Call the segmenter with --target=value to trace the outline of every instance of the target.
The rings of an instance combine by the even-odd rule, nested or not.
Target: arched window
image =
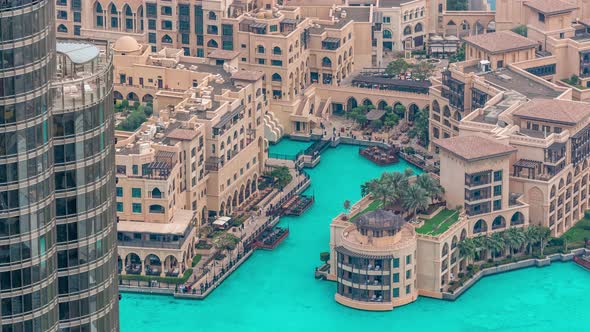
[[[133,14],[133,13],[130,6],[126,4],[124,10],[126,16],[132,16]]]
[[[149,209],[149,213],[158,213],[163,214],[165,212],[165,208],[163,206],[156,204],[152,204],[154,205],[150,205]]]
[[[485,232],[487,231],[487,224],[483,219],[479,219],[475,224],[473,229],[473,233],[475,234]]]
[[[420,32],[424,29],[423,28],[421,23],[417,23],[414,29],[415,32]]]
[[[216,13],[212,11],[209,11],[208,16],[209,20],[216,20],[217,18]]]
[[[113,14],[118,14],[118,11],[116,6],[112,3],[111,2],[110,9],[110,13]]]
[[[212,39],[208,41],[207,46],[207,47],[214,48],[218,48],[218,43],[214,40]]]
[[[383,38],[386,39],[391,39],[392,37],[392,32],[390,30],[386,29],[383,32]]]
[[[325,57],[322,60],[322,66],[325,67],[331,67],[332,65],[332,63],[330,59],[331,58]]]
[[[162,38],[162,40],[161,38],[162,43],[166,43],[171,44],[173,41],[171,37],[169,35],[165,34]]]
[[[154,188],[152,191],[152,198],[162,198],[162,194],[160,190],[158,188]]]
[[[61,33],[67,33],[68,31],[67,27],[65,25],[61,24],[57,27],[57,31]]]
[[[280,47],[276,46],[273,49],[273,54],[277,55],[281,55],[282,53],[282,51]]]
[[[411,25],[410,27],[409,25],[405,27],[404,30],[404,35],[408,35],[412,33]]]
[[[274,73],[272,76],[272,81],[279,82],[283,81],[282,80],[282,78],[278,73]]]
[[[95,27],[103,27],[104,25],[103,7],[102,6],[99,2],[96,2],[95,5]]]
[[[265,47],[262,45],[258,45],[257,48],[257,53],[264,54],[265,52]]]

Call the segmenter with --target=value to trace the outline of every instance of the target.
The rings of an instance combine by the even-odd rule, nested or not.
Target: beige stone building
[[[258,179],[263,170],[267,149],[264,137],[264,117],[269,107],[262,90],[264,73],[237,69],[237,60],[233,51],[215,51],[210,59],[185,57],[180,50],[166,48],[155,54],[129,37],[122,37],[113,45],[116,80],[114,98],[143,102],[153,102],[155,114],[134,133],[117,131],[117,201],[119,228],[120,267],[124,273],[178,276],[188,268],[193,255],[198,227],[209,222],[210,217],[232,214],[257,192]]]
[[[446,209],[454,211],[445,222],[449,225],[439,233],[421,228],[423,222],[416,224],[407,222],[400,216],[388,211],[380,210],[365,212],[372,202],[372,198],[368,195],[355,204],[347,214],[341,214],[332,220],[330,228],[330,270],[326,278],[338,282],[336,301],[344,305],[363,310],[388,310],[415,301],[419,295],[440,298],[445,287],[465,269],[467,261],[459,255],[458,243],[465,238],[479,236],[514,228],[526,227],[529,223],[529,206],[519,192],[513,192],[510,167],[517,149],[509,145],[482,136],[464,135],[435,141],[440,154],[440,182],[445,190]]]

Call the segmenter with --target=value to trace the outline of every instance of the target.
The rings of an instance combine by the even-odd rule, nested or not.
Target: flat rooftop
[[[485,51],[493,54],[525,49],[535,48],[539,43],[536,41],[520,35],[511,31],[500,31],[490,33],[475,35],[463,38],[465,42],[475,47],[485,50]]]
[[[168,223],[140,222],[130,221],[119,221],[117,224],[117,232],[143,233],[160,234],[184,235],[187,228],[191,226],[196,211],[180,209],[175,211],[172,221]]]
[[[449,138],[435,140],[433,143],[437,146],[465,160],[474,161],[493,157],[497,157],[509,154],[516,151],[514,147],[500,143],[495,140],[475,135],[468,135],[464,136],[457,136]]]
[[[512,90],[517,91],[530,99],[537,98],[552,99],[557,97],[563,92],[557,91],[546,85],[542,84],[519,73],[509,68],[505,68],[491,72],[480,73],[476,65],[471,67],[466,67],[464,71],[467,73],[471,72],[483,77],[490,83],[505,90]]]
[[[400,5],[414,1],[415,0],[380,0],[378,4],[379,7],[382,8],[387,8],[400,7]]]

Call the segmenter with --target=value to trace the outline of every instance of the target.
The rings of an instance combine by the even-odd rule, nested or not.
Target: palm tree
[[[539,233],[538,233],[540,245],[540,252],[541,256],[544,256],[544,249],[547,243],[547,240],[550,238],[551,234],[551,230],[547,227],[543,226],[539,226]]]
[[[532,248],[538,241],[539,243],[539,231],[538,226],[532,225],[531,225],[524,231],[527,254],[532,252]]]
[[[415,219],[417,216],[417,211],[428,207],[428,197],[426,191],[416,184],[411,184],[407,189],[402,192],[401,200],[403,209],[412,210]]]
[[[397,202],[400,200],[402,193],[409,185],[408,178],[404,173],[394,172],[392,173],[383,173],[381,179],[386,183],[389,188],[391,196],[392,203]]]
[[[513,253],[513,249],[520,246],[524,243],[524,238],[519,230],[515,228],[511,228],[501,233],[504,240],[504,243],[508,249],[508,257],[511,257]]]
[[[429,174],[425,173],[418,176],[415,183],[417,184],[426,191],[431,200],[431,202],[434,201],[434,198],[437,197],[442,194],[442,189],[438,183],[429,175]]]
[[[485,237],[485,248],[490,252],[492,259],[492,261],[495,261],[496,252],[504,250],[504,242],[502,237],[500,233],[495,233],[490,236]]]
[[[464,238],[466,239],[461,240],[457,245],[459,252],[459,257],[462,258],[466,259],[466,263],[467,265],[472,261],[473,261],[476,255],[476,246],[473,239],[469,238]]]
[[[384,206],[387,204],[387,199],[389,195],[388,189],[385,183],[379,179],[374,179],[365,183],[361,188],[361,192],[364,190],[368,194],[372,194],[375,199],[380,199]]]
[[[407,177],[409,177],[413,175],[414,173],[414,171],[410,168],[406,168],[404,171],[404,175]]]

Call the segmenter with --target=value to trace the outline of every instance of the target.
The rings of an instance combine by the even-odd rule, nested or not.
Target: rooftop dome
[[[379,230],[398,230],[406,223],[404,219],[399,215],[387,210],[379,209],[364,214],[359,217],[355,222],[358,228],[364,229]]]
[[[140,44],[132,37],[128,36],[123,36],[118,39],[113,45],[113,49],[118,52],[132,52],[139,51],[141,48]]]

